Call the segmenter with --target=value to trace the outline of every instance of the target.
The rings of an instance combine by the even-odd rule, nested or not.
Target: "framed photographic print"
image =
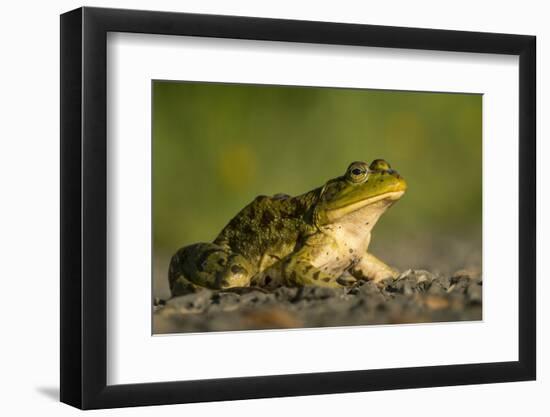
[[[91,8],[81,8],[61,15],[61,401],[85,409],[531,380],[536,376],[535,327],[535,37],[531,36],[194,14]]]

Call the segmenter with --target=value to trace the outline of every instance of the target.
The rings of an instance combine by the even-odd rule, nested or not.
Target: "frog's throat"
[[[394,191],[385,193],[366,199],[355,202],[341,207],[337,207],[326,209],[326,215],[328,219],[337,219],[368,206],[381,201],[386,200],[389,205],[394,202],[401,198],[405,191],[401,190],[402,191]]]

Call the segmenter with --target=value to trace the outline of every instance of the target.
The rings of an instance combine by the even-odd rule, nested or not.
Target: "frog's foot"
[[[252,269],[247,261],[242,256],[234,254],[222,246],[210,243],[199,243],[181,248],[171,259],[169,270],[169,284],[173,296],[185,294],[191,292],[196,292],[202,288],[217,289],[224,289],[234,287],[244,287],[249,285]]]
[[[359,262],[354,265],[350,270],[351,274],[358,279],[365,280],[372,280],[377,284],[385,279],[390,278],[396,279],[400,273],[398,271],[390,267],[370,253],[366,253]]]

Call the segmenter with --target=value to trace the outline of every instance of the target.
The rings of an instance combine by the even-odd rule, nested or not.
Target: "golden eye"
[[[351,166],[348,170],[348,176],[350,180],[356,183],[362,182],[366,181],[366,180],[368,176],[368,169],[364,166]]]

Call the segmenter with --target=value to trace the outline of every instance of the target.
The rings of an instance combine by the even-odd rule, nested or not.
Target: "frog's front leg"
[[[392,268],[370,253],[365,253],[361,259],[350,268],[349,272],[357,279],[372,280],[377,283],[387,278],[397,278],[399,272],[393,268]]]

